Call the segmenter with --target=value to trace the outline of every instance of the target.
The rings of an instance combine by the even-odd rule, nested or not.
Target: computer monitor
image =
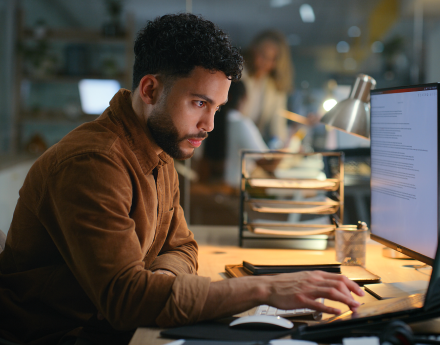
[[[372,239],[411,257],[432,266],[437,248],[439,228],[439,83],[371,90],[371,97],[371,202],[371,227]]]
[[[109,102],[112,98],[119,90],[121,88],[120,84],[117,80],[105,79],[83,79],[79,81],[78,85],[80,97],[81,107],[85,114],[96,115],[100,114],[109,106]]]

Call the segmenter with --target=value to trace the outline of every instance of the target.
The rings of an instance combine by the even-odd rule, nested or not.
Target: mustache
[[[208,132],[202,131],[197,134],[193,134],[187,135],[180,140],[182,140],[198,138],[205,139],[208,137]]]

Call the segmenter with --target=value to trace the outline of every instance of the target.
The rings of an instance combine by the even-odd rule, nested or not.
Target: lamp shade
[[[320,121],[323,123],[352,134],[369,139],[370,135],[370,90],[375,88],[376,82],[374,79],[367,75],[359,74],[356,79],[351,92],[349,98],[336,104],[335,106],[322,117]]]

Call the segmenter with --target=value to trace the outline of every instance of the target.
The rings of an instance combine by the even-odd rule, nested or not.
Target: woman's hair
[[[246,67],[247,71],[250,76],[254,75],[256,71],[254,63],[256,50],[258,49],[261,44],[268,41],[276,44],[279,51],[275,67],[270,73],[270,75],[273,79],[278,90],[286,92],[292,91],[293,87],[293,67],[291,59],[290,50],[286,40],[283,34],[274,30],[268,30],[262,32],[254,38],[244,54]]]
[[[165,79],[188,76],[195,67],[202,67],[211,71],[221,71],[232,81],[240,80],[241,75],[243,59],[238,49],[232,46],[229,37],[213,23],[193,14],[183,13],[185,14],[166,15],[147,22],[146,26],[138,33],[134,46],[135,59],[133,70],[133,90],[138,87],[140,81],[146,74],[162,74]]]

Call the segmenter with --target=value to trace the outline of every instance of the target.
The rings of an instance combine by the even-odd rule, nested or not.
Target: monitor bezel
[[[440,120],[439,116],[440,104],[440,83],[428,83],[424,84],[420,84],[386,88],[370,90],[370,101],[372,95],[387,91],[416,88],[433,87],[437,89],[437,165],[437,209],[439,209],[440,201],[440,179],[439,175],[440,153],[440,142],[439,138],[440,130]],[[381,237],[373,233],[374,230],[370,223],[371,239],[414,259],[432,266],[434,262],[434,259],[416,251]],[[440,211],[437,214],[437,228],[438,240],[440,237]],[[370,148],[371,146],[371,129],[372,122],[370,118]],[[371,205],[372,199],[370,197],[370,210],[372,209]],[[370,192],[372,182],[370,178]]]

